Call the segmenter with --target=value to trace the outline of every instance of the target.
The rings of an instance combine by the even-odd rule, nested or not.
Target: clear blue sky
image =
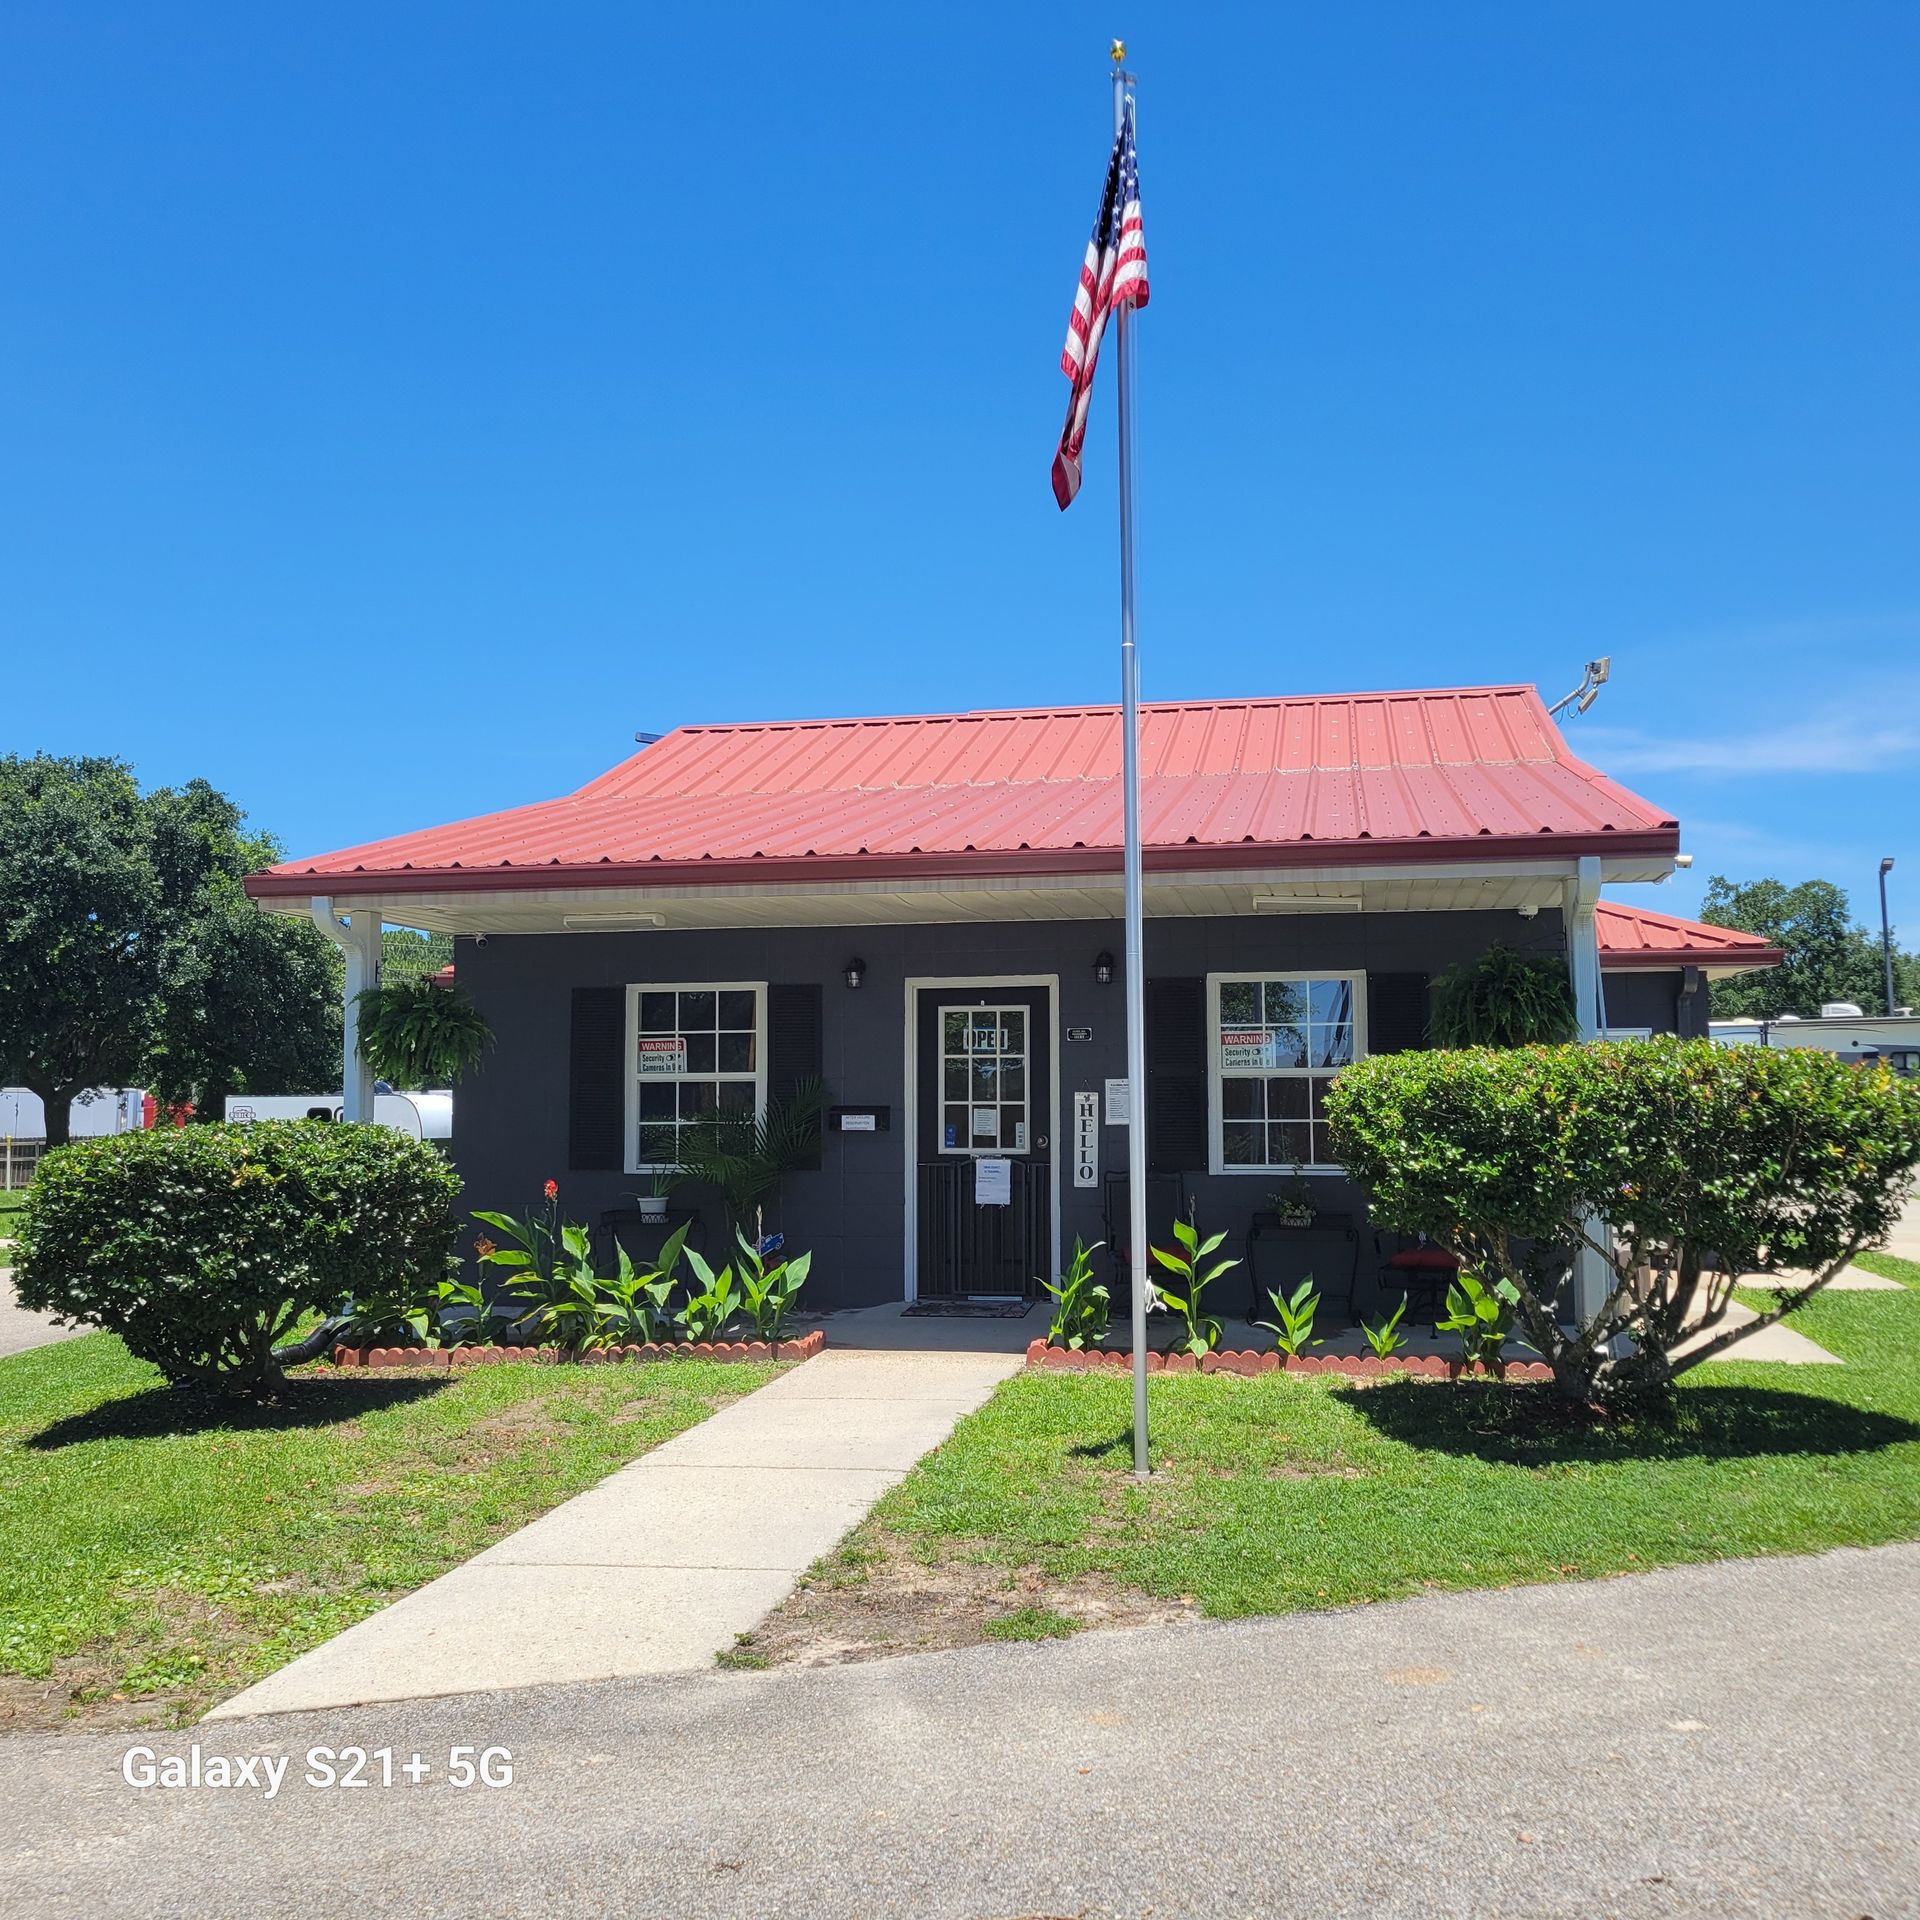
[[[1111,413],[1097,408],[1083,500],[1063,519],[1046,482],[1065,392],[1056,356],[1107,143],[1106,38],[1132,42],[1154,300],[1141,332],[1142,638],[1150,698],[1534,679],[1553,697],[1604,651],[1615,678],[1574,743],[1684,820],[1697,868],[1655,897],[1685,911],[1709,871],[1837,878],[1867,912],[1878,855],[1896,854],[1895,907],[1920,926],[1920,183],[1920,8],[1780,5],[917,8],[12,5],[0,20],[0,749],[123,754],[152,782],[206,775],[299,853],[564,792],[677,721],[1105,700],[1116,690]]]

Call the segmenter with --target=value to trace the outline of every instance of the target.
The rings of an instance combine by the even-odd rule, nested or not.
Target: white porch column
[[[1600,893],[1601,863],[1597,856],[1583,856],[1577,863],[1574,879],[1565,892],[1563,909],[1570,976],[1580,1041],[1589,1042],[1603,1038],[1604,1028],[1595,910]],[[1612,1270],[1596,1251],[1582,1246],[1575,1256],[1573,1313],[1583,1322],[1601,1310],[1612,1287]]]
[[[382,945],[383,919],[378,909],[358,908],[345,918],[336,914],[329,897],[315,897],[311,903],[311,915],[324,932],[343,949],[344,963],[342,1122],[370,1122],[374,1116],[374,1075],[360,1051],[357,994],[378,984]]]

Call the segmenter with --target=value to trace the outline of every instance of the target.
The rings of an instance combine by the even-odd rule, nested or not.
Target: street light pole
[[[1879,866],[1879,886],[1881,910],[1885,1005],[1885,1013],[1891,1018],[1894,1011],[1894,979],[1887,897],[1887,876],[1895,863],[1893,856],[1882,857]]]

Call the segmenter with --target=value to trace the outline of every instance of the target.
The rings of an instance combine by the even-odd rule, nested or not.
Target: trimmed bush
[[[1731,1048],[1665,1039],[1585,1045],[1404,1053],[1363,1059],[1337,1077],[1326,1100],[1334,1152],[1372,1190],[1370,1212],[1386,1228],[1429,1236],[1487,1281],[1512,1287],[1519,1317],[1565,1393],[1586,1398],[1629,1387],[1663,1393],[1674,1375],[1726,1349],[1742,1330],[1725,1328],[1679,1361],[1669,1352],[1686,1328],[1721,1323],[1738,1272],[1795,1268],[1809,1277],[1761,1318],[1765,1324],[1792,1314],[1859,1251],[1885,1240],[1920,1162],[1920,1085],[1810,1049]],[[1608,1299],[1583,1323],[1569,1328],[1572,1256],[1584,1243],[1608,1263]]]
[[[32,1189],[17,1240],[16,1288],[24,1306],[117,1332],[136,1356],[153,1362],[175,1383],[218,1376],[252,1388],[280,1378],[272,1350],[307,1313],[336,1311],[348,1298],[428,1298],[445,1273],[456,1228],[452,1207],[461,1183],[439,1151],[389,1128],[303,1121],[173,1128],[74,1143],[47,1154]]]

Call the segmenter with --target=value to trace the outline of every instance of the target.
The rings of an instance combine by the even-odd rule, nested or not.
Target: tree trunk
[[[71,1101],[84,1088],[65,1086],[54,1087],[35,1083],[30,1077],[23,1077],[23,1083],[42,1100],[44,1112],[45,1142],[48,1149],[68,1144],[71,1136]]]

